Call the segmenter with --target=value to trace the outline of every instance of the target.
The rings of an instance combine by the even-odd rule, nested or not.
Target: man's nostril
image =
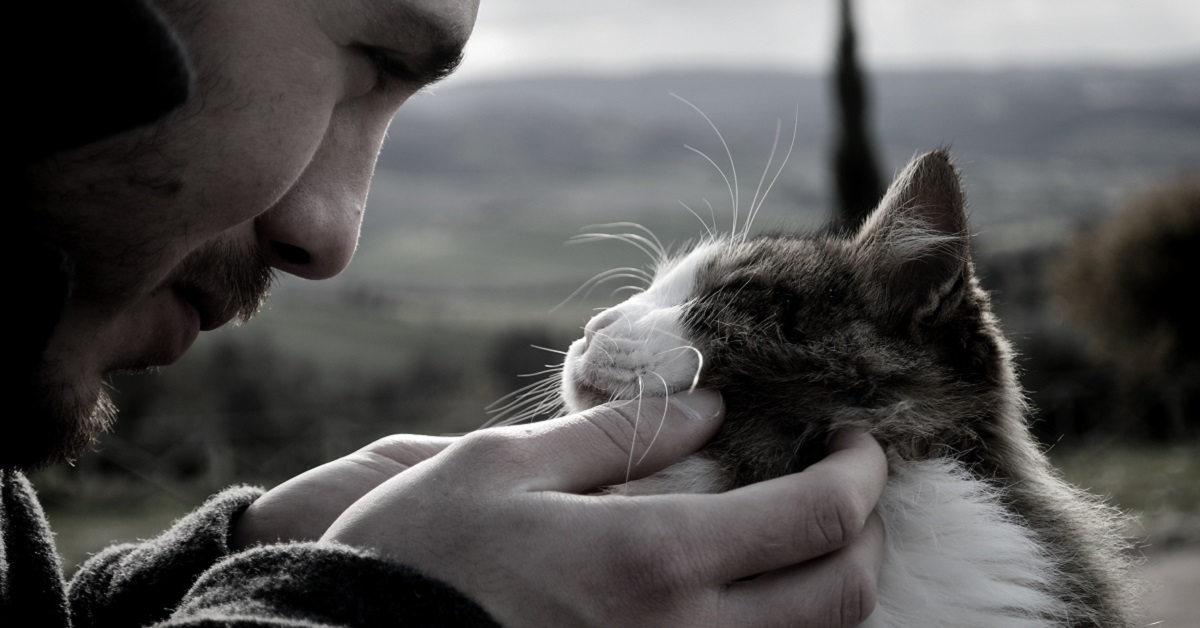
[[[272,243],[275,251],[284,262],[295,265],[306,265],[311,262],[311,256],[305,249],[289,244],[277,241]]]

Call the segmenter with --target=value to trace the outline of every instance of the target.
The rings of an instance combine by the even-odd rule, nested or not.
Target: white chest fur
[[[877,508],[885,524],[887,536],[883,569],[880,576],[876,611],[864,625],[869,627],[912,626],[1038,627],[1055,625],[1054,619],[1068,615],[1063,603],[1047,593],[1056,569],[1029,530],[1000,504],[1001,496],[990,486],[972,476],[951,459],[893,464],[892,475]]]
[[[1057,570],[1029,530],[1000,504],[1001,497],[994,488],[970,475],[958,462],[943,459],[903,462],[892,466],[890,479],[877,507],[886,527],[885,558],[878,585],[876,610],[863,625],[869,628],[916,627],[1038,628],[1059,625],[1055,620],[1068,616],[1063,602],[1048,594]],[[700,456],[692,456],[653,476],[630,483],[617,490],[627,494],[707,492],[722,483],[717,467]]]

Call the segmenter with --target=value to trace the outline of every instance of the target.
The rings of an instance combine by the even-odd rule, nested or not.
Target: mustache
[[[226,311],[233,307],[234,318],[243,323],[247,322],[261,310],[276,280],[276,273],[258,247],[242,245],[226,240],[216,240],[197,249],[184,258],[178,269],[176,282],[188,288],[224,301]]]

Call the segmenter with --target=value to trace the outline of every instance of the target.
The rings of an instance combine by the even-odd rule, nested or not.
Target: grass
[[[1138,543],[1147,554],[1183,546],[1200,547],[1200,440],[1164,445],[1154,445],[1139,443],[1095,443],[1071,449],[1052,450],[1051,459],[1069,482],[1092,493],[1106,497],[1109,503],[1132,515],[1134,520],[1128,534],[1142,542]]]
[[[1117,505],[1124,509],[1151,516],[1178,513],[1200,518],[1200,441],[1168,445],[1128,444],[1098,444],[1051,453],[1052,460],[1062,471],[1067,480],[1094,493],[1107,496]]]

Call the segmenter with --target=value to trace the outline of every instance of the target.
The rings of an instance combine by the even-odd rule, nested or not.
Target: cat
[[[1001,332],[971,260],[965,202],[958,171],[944,150],[915,157],[893,182],[877,208],[854,235],[711,235],[674,257],[661,259],[646,290],[592,318],[566,354],[559,385],[566,413],[613,401],[668,395],[698,387],[721,390],[728,415],[719,433],[705,448],[657,474],[609,489],[630,494],[723,491],[801,470],[821,458],[833,431],[855,427],[872,433],[889,455],[889,482],[877,507],[887,531],[884,565],[878,584],[876,608],[865,626],[1132,626],[1135,598],[1119,513],[1061,480],[1027,430],[1028,410],[1015,374],[1012,349]],[[662,250],[650,240],[634,234],[631,240]]]

